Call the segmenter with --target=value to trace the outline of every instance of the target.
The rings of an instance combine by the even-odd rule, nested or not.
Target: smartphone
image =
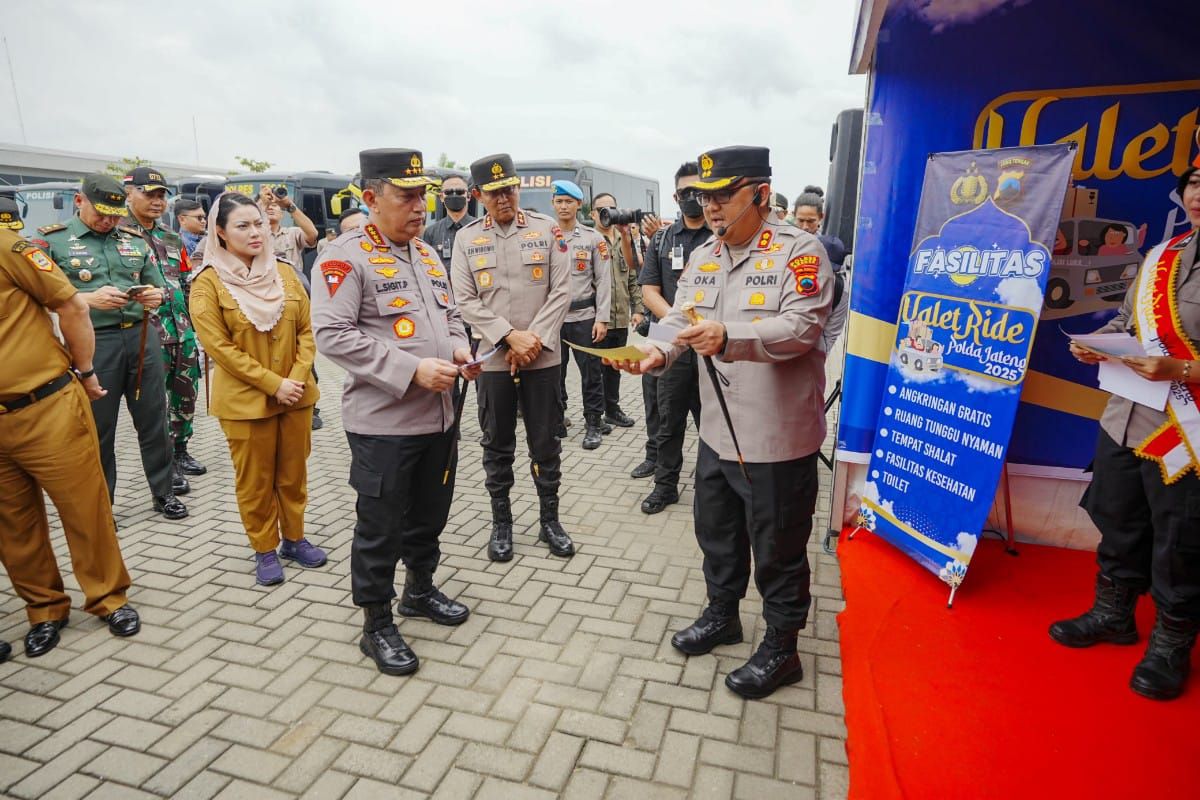
[[[145,291],[154,288],[152,285],[135,285],[124,291],[131,299],[135,299]]]

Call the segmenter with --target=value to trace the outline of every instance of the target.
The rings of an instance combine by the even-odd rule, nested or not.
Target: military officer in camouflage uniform
[[[533,476],[539,499],[540,541],[547,542],[553,554],[568,557],[574,554],[574,545],[558,518],[561,443],[555,434],[560,415],[558,396],[561,351],[559,335],[569,304],[569,249],[553,219],[541,214],[519,210],[519,179],[510,156],[501,154],[480,159],[471,165],[472,194],[483,203],[488,214],[460,230],[454,241],[451,269],[455,297],[466,323],[482,338],[481,353],[501,345],[504,350],[487,361],[476,385],[487,487],[491,497],[493,525],[487,553],[492,560],[507,561],[512,558],[512,518],[509,492],[514,482],[515,433],[518,404],[522,411]]]
[[[606,338],[611,307],[612,285],[610,274],[611,262],[607,245],[603,237],[591,228],[578,224],[578,213],[584,198],[581,188],[572,181],[558,179],[552,183],[552,202],[570,258],[570,303],[561,334],[563,341],[596,348]],[[611,431],[611,427],[603,430],[604,393],[600,359],[593,355],[572,349],[571,353],[563,352],[560,377],[560,405],[565,418],[567,405],[566,376],[572,355],[580,371],[582,396],[586,425],[582,447],[589,450],[599,448],[603,433]],[[557,435],[566,438],[566,426],[561,423]]]
[[[826,253],[816,236],[777,221],[769,205],[771,168],[766,147],[727,147],[700,155],[700,179],[694,186],[713,237],[693,251],[678,284],[674,306],[662,324],[679,332],[672,341],[649,340],[642,347],[648,358],[616,365],[634,373],[661,373],[688,348],[719,363],[734,432],[738,435],[749,479],[744,478],[713,381],[707,373],[700,377],[701,408],[700,439],[695,478],[695,531],[701,549],[709,603],[699,620],[673,636],[671,645],[687,655],[705,654],[720,645],[741,642],[743,637],[738,608],[753,569],[767,627],[763,641],[748,663],[728,674],[725,685],[743,697],[760,698],[803,678],[796,646],[797,632],[805,626],[811,601],[809,591],[810,570],[806,552],[817,495],[817,453],[825,436],[823,328],[833,299],[833,273]],[[693,325],[687,320],[687,303],[702,317]]]
[[[152,249],[138,229],[123,221],[127,214],[125,193],[120,183],[106,174],[85,175],[75,201],[78,214],[69,221],[39,228],[42,239],[32,240],[49,253],[88,304],[96,339],[95,370],[108,394],[92,402],[110,500],[116,489],[116,426],[122,397],[126,400],[136,430],[144,472],[151,491],[155,510],[169,519],[186,518],[188,511],[172,490],[172,452],[167,425],[161,346],[157,336],[143,336],[143,323],[163,302],[165,281]]]
[[[161,216],[165,213],[167,188],[162,173],[151,167],[136,167],[123,180],[131,215],[130,224],[137,227],[154,249],[166,280],[164,304],[151,319],[159,334],[161,342],[176,472],[174,483],[177,495],[188,484],[184,475],[203,475],[207,469],[189,454],[187,447],[193,432],[193,423],[200,373],[197,343],[188,312],[191,270],[182,237],[161,223]]]
[[[406,564],[405,586],[398,609],[403,616],[422,616],[444,625],[459,625],[468,618],[468,607],[446,597],[432,581],[440,556],[439,537],[447,522],[454,486],[456,436],[451,391],[462,365],[472,360],[468,339],[445,272],[435,252],[416,236],[425,217],[425,193],[432,180],[425,172],[420,151],[381,148],[360,153],[363,199],[371,211],[367,225],[333,239],[316,260],[312,285],[312,319],[318,350],[347,371],[348,381],[342,396],[342,419],[351,450],[350,483],[358,494],[350,570],[353,601],[365,611],[360,649],[386,674],[401,675],[415,671],[420,663],[394,625],[390,601],[395,598],[395,572],[398,559]],[[461,371],[470,379],[479,373],[475,366]]]

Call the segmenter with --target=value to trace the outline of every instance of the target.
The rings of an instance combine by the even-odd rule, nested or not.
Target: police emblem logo
[[[534,267],[531,272],[533,280],[541,280],[544,276],[544,272],[543,268],[539,267]]]
[[[397,320],[393,325],[393,329],[397,337],[403,339],[410,338],[415,334],[416,328],[414,321],[406,317]]]
[[[494,178],[498,178],[503,175],[504,171],[503,167],[497,162],[493,162],[493,164],[491,167],[491,172]]]
[[[373,270],[377,273],[389,279],[393,277],[399,272],[397,268],[380,267]]]
[[[588,266],[586,261],[581,260],[576,262],[576,272],[585,272]]]
[[[701,170],[701,178],[707,178],[711,176],[711,172],[714,165],[713,159],[707,153],[700,156],[699,163]]]
[[[25,250],[22,254],[37,270],[45,272],[51,272],[54,267],[54,262],[44,253],[35,247],[32,247]]]
[[[491,286],[493,281],[492,276],[488,271],[481,271],[477,276],[478,285],[482,288],[487,288]]]
[[[410,301],[402,297],[398,296],[388,303],[388,307],[400,309],[410,304]]]
[[[340,261],[326,261],[320,264],[320,269],[330,296],[333,297],[342,284],[347,274],[351,271],[352,267],[348,262]]]
[[[815,255],[805,255],[795,257],[788,262],[787,267],[793,274],[795,278],[796,291],[803,296],[812,296],[817,294],[820,289],[817,278],[820,262],[820,257]]]
[[[773,269],[775,265],[774,259],[767,258],[763,258],[757,260],[754,264],[754,269],[758,271],[764,271]]]
[[[762,292],[753,292],[749,298],[749,304],[753,306],[761,306],[765,304],[765,294]]]
[[[361,249],[369,253],[374,251],[374,247],[371,242],[363,241],[360,244]]]
[[[710,272],[715,272],[720,270],[720,265],[714,262],[709,262],[702,264],[697,267],[698,271],[707,273]]]
[[[693,299],[695,303],[703,302],[705,298],[705,294],[704,290],[699,290],[695,292]]]
[[[536,251],[530,254],[530,260],[534,262],[539,262],[544,261],[545,257],[542,253]]]
[[[371,257],[367,260],[372,264],[393,264],[397,262],[396,258],[389,255],[380,255]]]

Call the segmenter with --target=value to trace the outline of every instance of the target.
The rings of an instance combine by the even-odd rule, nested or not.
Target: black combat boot
[[[752,699],[766,698],[781,686],[800,682],[804,676],[797,650],[797,632],[768,626],[762,642],[754,654],[746,664],[727,675],[725,683],[728,688],[740,696]]]
[[[390,675],[406,675],[417,671],[419,664],[417,657],[401,636],[394,623],[389,603],[363,606],[364,614],[363,634],[360,640],[360,650],[374,660],[380,672]]]
[[[401,615],[408,617],[426,617],[438,624],[452,626],[462,624],[469,617],[469,609],[464,605],[449,598],[437,588],[433,581],[433,572],[406,570],[404,590],[398,608]]]
[[[488,556],[490,560],[506,562],[511,560],[513,556],[512,538],[513,540],[511,505],[508,497],[491,497],[493,523],[488,548]]]
[[[188,453],[186,447],[180,448],[176,446],[175,453],[175,460],[180,469],[184,474],[193,476],[206,474],[207,468]]]
[[[1139,593],[1131,588],[1117,583],[1107,576],[1098,573],[1096,580],[1095,600],[1091,609],[1078,617],[1053,623],[1048,630],[1051,638],[1063,645],[1071,647],[1086,647],[1102,642],[1118,644],[1133,644],[1139,639],[1134,614]]]
[[[600,416],[590,414],[586,416],[586,425],[585,432],[582,444],[583,449],[592,450],[596,449],[601,445],[603,436],[600,425]]]
[[[190,484],[183,472],[178,460],[173,460],[171,469],[172,491],[174,495],[178,496],[187,495],[190,491]]]
[[[559,500],[557,496],[539,496],[540,506],[540,512],[539,516],[540,524],[539,541],[548,543],[551,553],[558,556],[565,557],[573,556],[575,552],[575,547],[570,537],[559,522],[558,515]]]
[[[688,627],[676,633],[671,640],[672,646],[687,655],[701,655],[709,653],[717,645],[740,643],[744,638],[738,610],[738,603],[710,600],[710,603],[702,613],[701,617]]]
[[[1176,618],[1159,610],[1155,626],[1150,635],[1146,653],[1132,673],[1130,685],[1134,692],[1151,699],[1168,700],[1178,697],[1183,691],[1189,674],[1191,653],[1200,627],[1200,621]]]

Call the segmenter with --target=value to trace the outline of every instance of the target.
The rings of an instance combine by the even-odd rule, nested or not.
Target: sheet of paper
[[[1161,411],[1165,409],[1168,400],[1171,381],[1151,381],[1141,377],[1129,367],[1119,361],[1100,361],[1098,376],[1100,388],[1111,393],[1124,397],[1145,406]]]
[[[1067,334],[1070,339],[1083,347],[1099,354],[1117,357],[1124,356],[1145,356],[1146,353],[1141,344],[1136,338],[1124,333],[1093,334]]]
[[[618,361],[626,360],[633,361],[641,361],[649,356],[640,349],[631,345],[613,348],[594,348],[577,345],[570,342],[564,342],[569,346],[576,350],[600,357]]]
[[[668,343],[673,343],[675,338],[679,332],[679,329],[667,326],[658,322],[652,322],[649,327],[646,339],[660,341]]]
[[[475,359],[462,366],[467,367],[471,367],[479,365],[490,359],[494,355],[501,350],[501,346],[497,345],[485,353],[477,355]]]

